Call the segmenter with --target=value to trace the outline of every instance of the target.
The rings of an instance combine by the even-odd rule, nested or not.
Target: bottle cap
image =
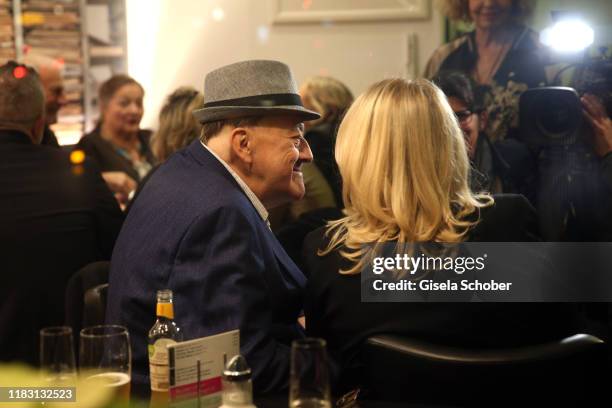
[[[162,289],[164,290],[158,290],[156,296],[158,304],[160,302],[166,303],[171,303],[173,299],[173,294],[172,290],[166,289]]]
[[[223,375],[226,380],[231,382],[242,381],[247,380],[251,378],[251,368],[247,365],[246,360],[242,355],[236,355],[228,362],[224,371],[223,370]]]

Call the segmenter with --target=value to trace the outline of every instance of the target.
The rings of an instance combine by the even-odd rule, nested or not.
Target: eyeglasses
[[[472,117],[472,116],[475,112],[469,109],[465,109],[467,110],[458,111],[454,112],[458,120],[461,124],[466,124],[470,122]]]

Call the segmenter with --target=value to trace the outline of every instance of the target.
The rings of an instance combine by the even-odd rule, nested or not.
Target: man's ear
[[[249,166],[252,162],[252,136],[250,131],[247,128],[239,127],[235,128],[231,131],[230,140],[231,152],[233,156],[234,156],[242,162]]]
[[[487,111],[483,109],[478,115],[479,115],[479,131],[483,131],[486,129],[488,122],[488,115]]]

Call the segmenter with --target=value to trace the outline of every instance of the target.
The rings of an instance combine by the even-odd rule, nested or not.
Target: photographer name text
[[[507,291],[511,290],[512,282],[500,282],[493,280],[482,282],[478,280],[462,280],[458,282],[449,280],[441,282],[425,279],[417,281],[413,281],[404,279],[394,282],[387,282],[380,279],[373,281],[373,289],[376,291]]]

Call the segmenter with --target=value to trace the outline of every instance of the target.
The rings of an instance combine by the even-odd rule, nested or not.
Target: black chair
[[[85,292],[84,298],[83,321],[83,327],[99,325],[104,324],[108,289],[108,282],[89,289]]]
[[[505,406],[519,403],[530,407],[534,402],[549,404],[554,402],[565,404],[573,401],[583,405],[588,400],[593,401],[602,394],[603,386],[611,374],[603,375],[606,368],[605,345],[602,339],[586,334],[578,334],[561,340],[538,345],[499,349],[467,349],[444,346],[397,336],[381,335],[369,338],[364,346],[363,353],[367,381],[364,387],[375,397],[389,400],[423,402],[439,404]]]
[[[79,336],[80,330],[84,327],[104,323],[104,310],[105,306],[101,306],[101,301],[104,300],[103,304],[106,305],[106,290],[100,286],[108,283],[109,277],[110,262],[106,261],[90,263],[81,269],[71,277],[66,288],[65,311],[65,324],[73,328],[75,350],[78,359]],[[86,294],[88,299],[86,302]]]

